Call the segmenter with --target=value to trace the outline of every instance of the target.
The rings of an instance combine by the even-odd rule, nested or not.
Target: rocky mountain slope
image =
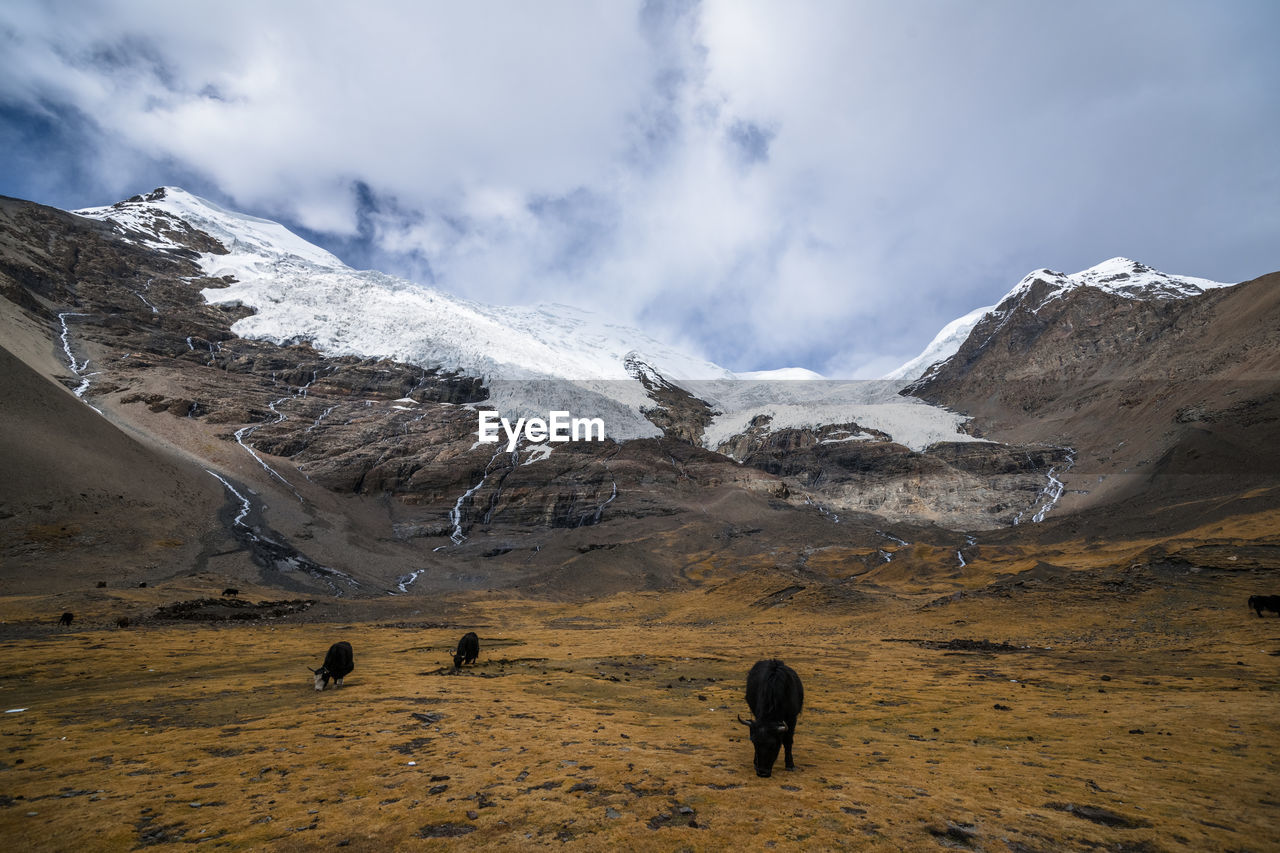
[[[1218,495],[1274,486],[1280,466],[1275,450],[1280,421],[1280,275],[1273,274],[1230,287],[1213,282],[1168,276],[1123,258],[1071,277],[1042,270],[1030,275],[977,322],[953,355],[932,365],[904,392],[973,416],[973,429],[982,436],[1013,444],[1031,439],[1071,448],[1072,467],[1056,472],[1064,483],[1063,512],[1140,495],[1167,502],[1189,494]]]
[[[919,400],[897,394],[904,384],[747,380],[606,321],[561,307],[503,308],[470,303],[375,273],[354,271],[273,223],[235,214],[169,188],[76,216],[14,199],[0,202],[0,315],[8,357],[63,385],[27,383],[12,393],[57,403],[12,411],[4,460],[47,471],[66,494],[79,487],[27,446],[35,436],[58,436],[66,406],[104,435],[123,436],[184,474],[160,474],[188,498],[183,522],[173,515],[176,496],[127,471],[171,471],[156,462],[81,464],[88,481],[130,484],[141,496],[134,502],[93,501],[98,513],[171,544],[173,559],[152,564],[120,551],[97,566],[120,577],[206,570],[280,587],[352,595],[513,587],[559,595],[688,584],[738,563],[810,571],[822,549],[836,548],[863,571],[910,563],[915,549],[943,549],[962,567],[984,540],[1012,524],[1055,518],[1059,502],[1096,503],[1108,490],[1063,495],[1062,476],[1094,447],[1041,413],[1017,422],[1003,378],[975,339],[988,330],[1007,336],[1090,299],[1074,326],[1038,337],[1066,340],[1086,362],[1090,345],[1114,355],[1109,369],[1125,371],[1128,327],[1172,306],[1079,286],[1033,308],[1012,304],[998,329],[984,316],[952,359],[912,387]],[[16,480],[0,488],[6,583],[37,582],[60,555],[39,533],[52,499]],[[606,421],[604,442],[477,441],[478,412],[495,409],[512,420],[560,408]],[[1168,316],[1162,346],[1181,354],[1198,328]],[[1185,300],[1229,300],[1238,287]],[[980,437],[957,412],[976,415]],[[1046,355],[1038,367],[1062,376]]]

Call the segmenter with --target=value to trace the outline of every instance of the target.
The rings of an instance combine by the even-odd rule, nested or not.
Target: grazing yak
[[[758,777],[769,777],[781,746],[785,748],[785,766],[789,771],[794,769],[792,750],[794,730],[803,702],[803,689],[801,681],[795,671],[778,659],[759,660],[748,673],[745,697],[753,716],[753,720],[745,721],[738,715],[738,721],[749,727],[751,740],[754,746],[754,768]]]
[[[344,640],[333,644],[328,650],[321,668],[313,670],[315,690],[322,691],[331,677],[335,681],[335,688],[342,686],[344,677],[354,669],[352,645]]]
[[[238,596],[239,592],[238,588],[225,588],[222,593],[222,597],[234,597]]]
[[[453,656],[454,668],[458,669],[465,663],[474,663],[479,653],[479,641],[476,632],[467,632],[460,640]]]
[[[57,624],[60,626],[70,626],[74,618],[74,614],[68,611],[61,614]]]
[[[1248,600],[1248,606],[1256,611],[1258,617],[1262,617],[1264,610],[1270,610],[1280,616],[1280,595],[1264,595],[1262,596],[1251,596]]]

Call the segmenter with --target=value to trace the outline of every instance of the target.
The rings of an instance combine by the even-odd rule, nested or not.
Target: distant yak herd
[[[738,715],[738,721],[749,728],[754,751],[753,763],[756,774],[761,777],[770,777],[779,752],[784,750],[784,764],[787,771],[795,768],[792,749],[794,732],[803,703],[803,686],[796,672],[779,659],[759,660],[748,673],[745,698],[753,716],[752,720],[744,720]],[[354,670],[353,650],[349,642],[340,641],[330,645],[320,669],[312,669],[315,690],[323,691],[332,677],[335,688],[342,687],[344,677]],[[454,671],[475,662],[479,655],[479,638],[475,632],[468,632],[461,637],[453,654]]]

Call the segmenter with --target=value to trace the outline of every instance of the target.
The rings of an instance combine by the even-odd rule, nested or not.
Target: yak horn
[[[740,713],[737,717],[738,722],[746,726],[750,727],[752,724],[752,722],[742,720]]]

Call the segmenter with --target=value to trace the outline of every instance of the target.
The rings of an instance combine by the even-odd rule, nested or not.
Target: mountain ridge
[[[706,402],[706,447],[716,451],[727,424],[739,425],[767,412],[737,382],[775,382],[780,401],[802,397],[794,369],[747,374],[745,379],[720,366],[678,351],[636,330],[569,306],[542,305],[523,307],[484,305],[374,271],[357,271],[274,222],[231,212],[176,187],[163,187],[109,206],[79,210],[77,215],[114,224],[126,240],[160,251],[191,251],[206,276],[220,281],[200,291],[210,305],[250,310],[230,328],[240,336],[285,345],[305,341],[328,355],[382,358],[476,376],[493,385],[492,401],[514,417],[546,416],[548,402],[545,393],[531,395],[517,380],[565,380],[553,404],[559,409],[601,412],[611,437],[624,440],[662,435],[652,416],[658,407],[628,366],[638,358],[665,381]],[[832,382],[800,404],[815,412],[814,397],[821,397],[829,424],[860,418],[918,450],[938,440],[968,441],[959,417],[898,396],[895,389],[882,387],[870,409],[867,391],[853,382]],[[812,419],[781,418],[769,411],[779,424],[821,426]]]
[[[1075,376],[1062,366],[1095,364],[1120,375],[1158,363],[1184,377],[1218,364],[1216,376],[1228,382],[1234,358],[1265,377],[1273,365],[1275,305],[1265,284],[1212,290],[1178,299],[1141,300],[1082,286],[1034,308],[1014,306],[1007,317],[984,316],[976,328],[998,332],[986,347],[974,333],[915,398],[900,395],[906,383],[672,378],[640,349],[619,347],[625,380],[490,379],[381,356],[327,353],[306,339],[245,337],[234,330],[254,312],[236,300],[206,299],[234,285],[236,265],[267,260],[244,276],[271,274],[272,223],[253,219],[245,234],[209,234],[171,211],[115,225],[15,200],[0,203],[0,317],[8,350],[91,405],[82,415],[105,419],[156,448],[174,447],[206,468],[201,491],[223,487],[220,540],[231,545],[203,563],[224,575],[297,591],[366,595],[518,589],[549,595],[586,595],[624,588],[664,589],[698,584],[748,565],[812,575],[815,559],[868,580],[939,571],[940,560],[962,573],[996,541],[1017,548],[1077,529],[1108,506],[1126,505],[1124,524],[1169,500],[1232,507],[1244,478],[1217,478],[1197,497],[1185,485],[1213,458],[1236,466],[1275,420],[1267,395],[1240,385],[1206,397],[1129,385],[1090,408],[1088,394],[1047,394],[1048,379]],[[514,420],[510,400],[542,414],[561,406],[566,395],[642,419],[646,432],[579,444],[521,439],[510,449],[477,441],[477,412],[495,409]],[[0,525],[25,571],[53,570],[59,555],[30,537],[40,509],[11,488],[0,492]],[[310,261],[294,252],[298,271],[354,275],[320,254]],[[192,556],[165,565],[171,573],[198,568]],[[52,428],[33,413],[24,428],[32,435]],[[290,287],[269,284],[259,290],[289,299]],[[1223,331],[1236,325],[1244,336],[1233,349]],[[1265,475],[1250,501],[1269,501]],[[128,508],[103,507],[126,525]],[[116,555],[118,573],[128,573],[127,555]]]
[[[1028,273],[995,304],[973,310],[945,325],[919,355],[885,375],[885,379],[918,380],[935,366],[951,358],[966,341],[976,326],[990,314],[1005,316],[1017,306],[1029,300],[1035,303],[1030,310],[1038,311],[1050,302],[1080,288],[1091,288],[1130,299],[1173,299],[1199,295],[1207,291],[1232,286],[1232,284],[1185,276],[1169,275],[1127,258],[1114,257],[1079,272],[1068,274],[1041,268]]]

